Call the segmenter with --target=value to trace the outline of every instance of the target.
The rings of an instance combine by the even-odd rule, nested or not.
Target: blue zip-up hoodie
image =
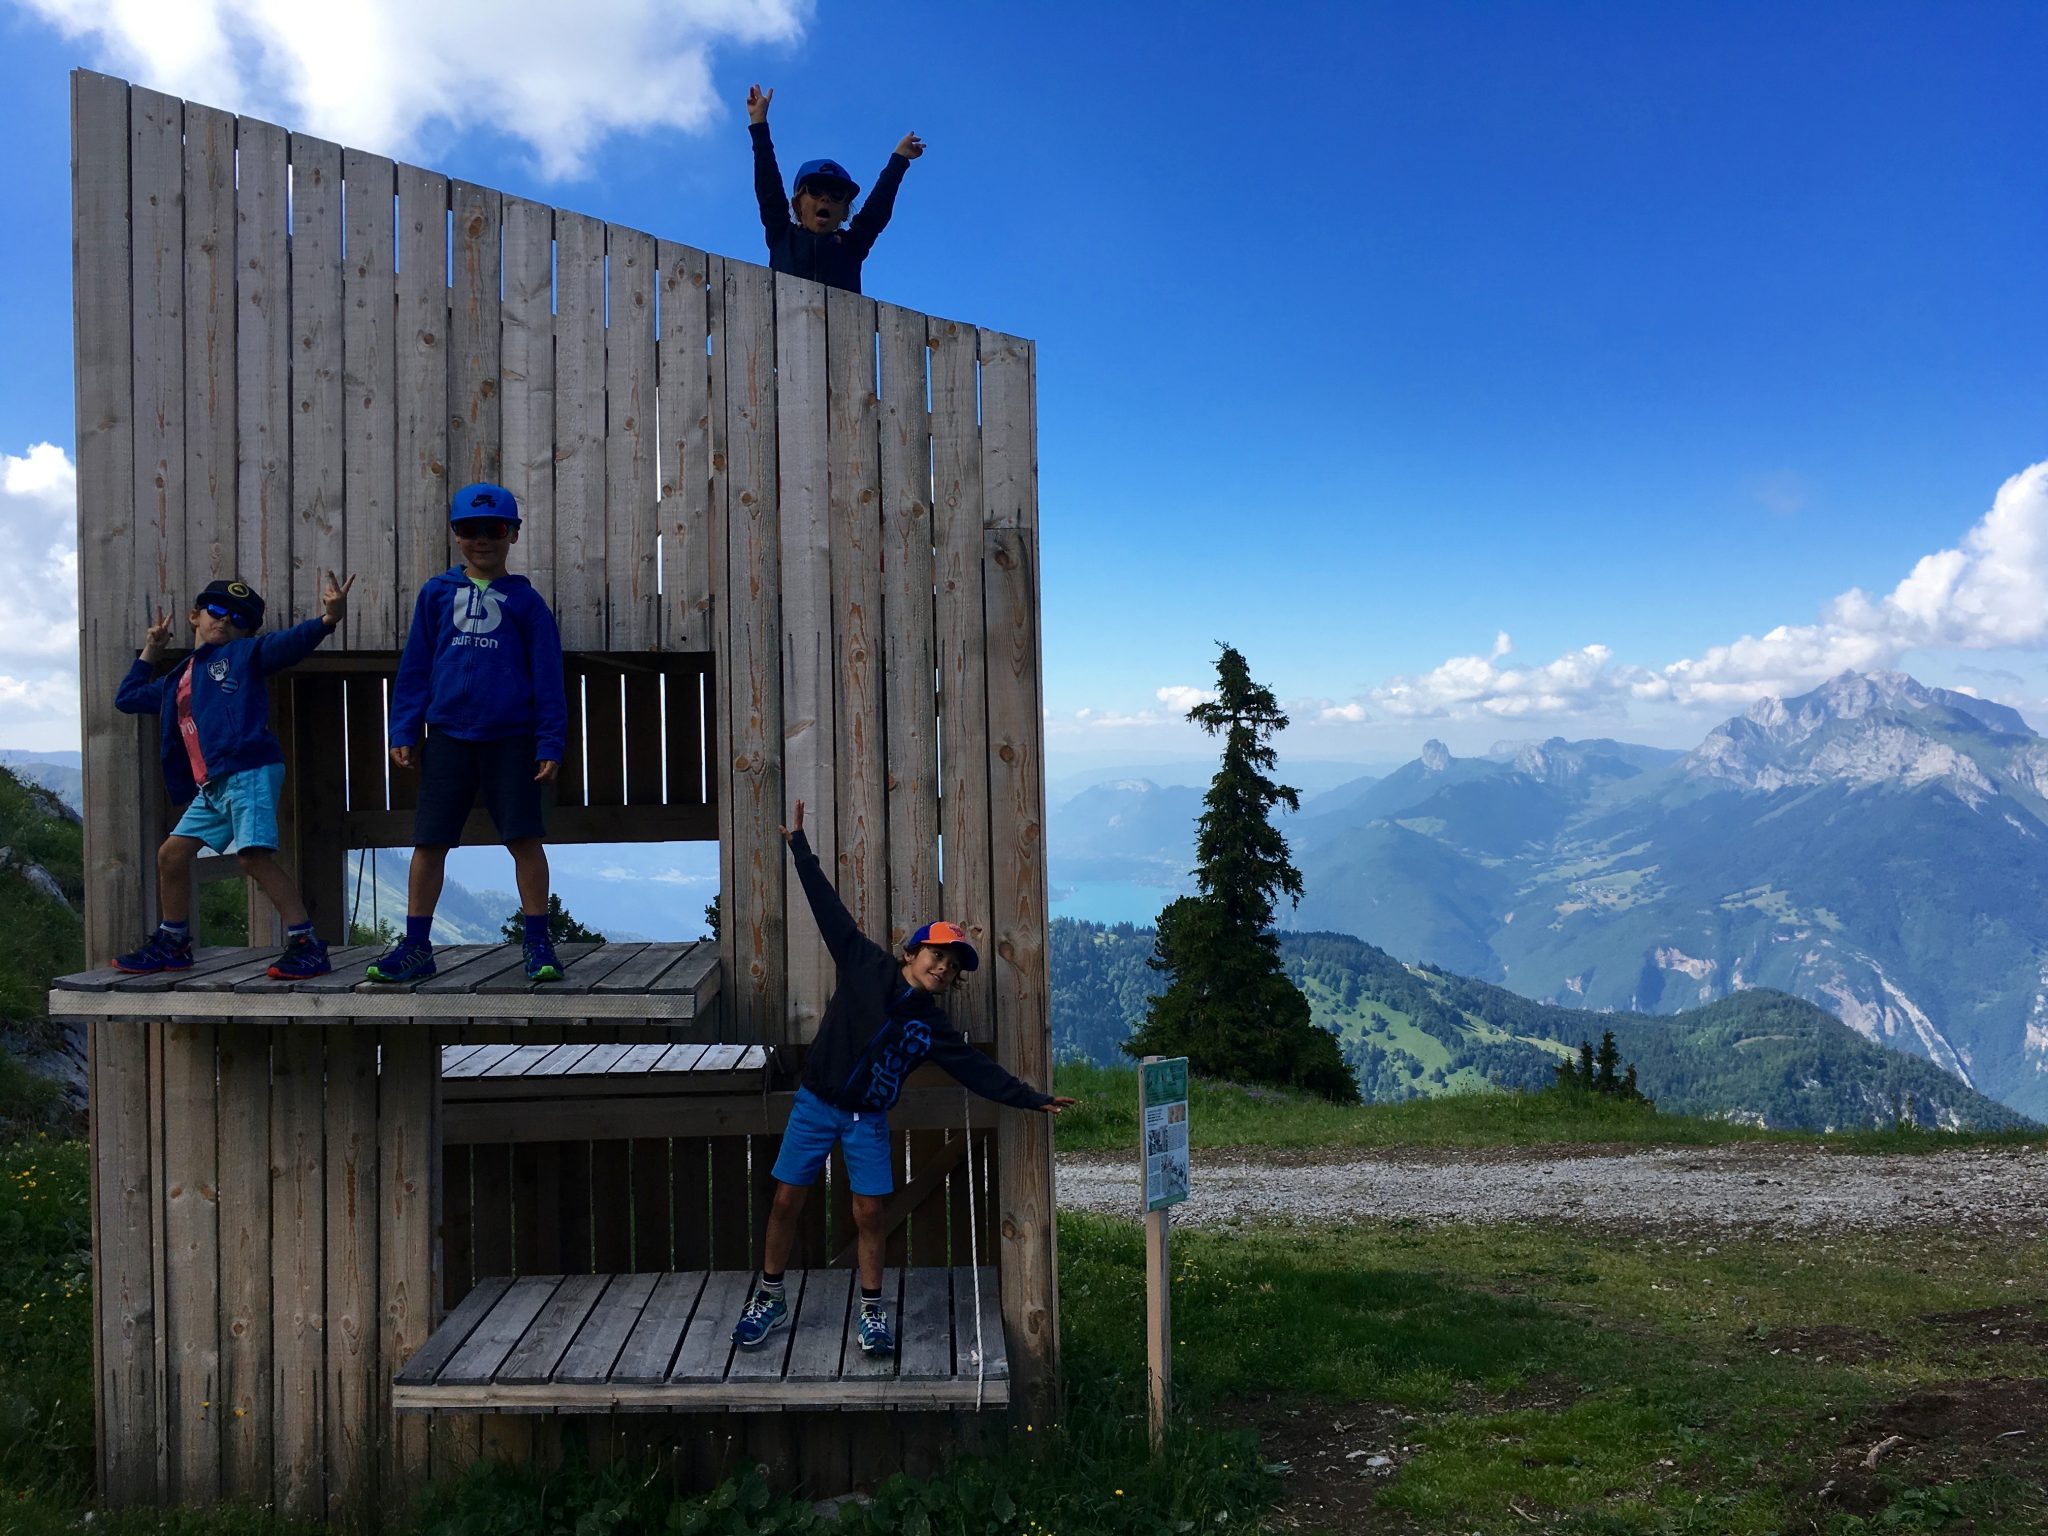
[[[927,1058],[982,1097],[1017,1108],[1039,1110],[1053,1098],[1018,1079],[967,1041],[957,1030],[935,996],[902,980],[902,958],[862,935],[822,869],[802,830],[790,837],[789,847],[821,936],[835,963],[837,982],[805,1064],[801,1083],[825,1102],[850,1113],[884,1112],[894,1105],[909,1074]]]
[[[242,770],[284,762],[283,748],[269,728],[267,677],[307,658],[331,631],[317,616],[284,631],[236,638],[218,646],[202,646],[160,677],[154,676],[154,664],[138,657],[118,689],[115,708],[129,714],[160,713],[160,762],[172,803],[182,805],[195,798],[197,791],[176,715],[176,688],[188,667],[192,670],[191,709],[210,782]]]
[[[492,741],[532,733],[536,760],[563,760],[567,716],[559,629],[545,601],[524,576],[509,574],[495,578],[482,592],[459,566],[431,578],[421,589],[390,701],[390,746],[416,746],[427,724],[459,740]]]

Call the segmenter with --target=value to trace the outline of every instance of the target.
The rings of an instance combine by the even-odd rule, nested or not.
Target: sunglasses
[[[228,620],[243,628],[250,627],[246,616],[239,611],[218,602],[209,601],[200,605],[202,611],[215,618]]]
[[[498,519],[467,519],[453,523],[454,534],[461,539],[473,539],[478,538],[497,539],[506,537],[511,525],[506,521]]]

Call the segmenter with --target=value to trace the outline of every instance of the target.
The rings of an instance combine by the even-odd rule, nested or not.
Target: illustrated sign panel
[[[1190,1187],[1188,1104],[1188,1059],[1175,1058],[1142,1064],[1142,1112],[1145,1170],[1145,1210],[1156,1211],[1188,1199]]]

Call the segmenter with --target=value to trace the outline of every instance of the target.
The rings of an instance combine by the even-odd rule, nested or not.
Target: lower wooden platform
[[[996,1269],[915,1267],[885,1271],[883,1295],[899,1341],[896,1356],[864,1356],[856,1338],[857,1290],[852,1269],[790,1270],[786,1281],[793,1320],[753,1351],[736,1348],[729,1335],[757,1277],[743,1270],[491,1278],[480,1281],[393,1379],[392,1404],[396,1411],[590,1413],[621,1411],[761,1411],[839,1408],[920,1410],[1006,1407],[1009,1378]]]

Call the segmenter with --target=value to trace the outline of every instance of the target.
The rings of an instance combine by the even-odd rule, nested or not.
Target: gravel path
[[[1802,1147],[1739,1145],[1710,1148],[1652,1149],[1521,1148],[1458,1152],[1428,1150],[1356,1155],[1196,1153],[1191,1200],[1175,1208],[1175,1225],[1216,1226],[1248,1221],[1347,1222],[1363,1218],[1482,1223],[1539,1221],[1624,1230],[1715,1227],[1823,1231],[1955,1226],[2036,1236],[2048,1228],[2048,1148],[1967,1150],[1911,1156],[1855,1156]],[[1136,1216],[1138,1179],[1136,1159],[1071,1153],[1058,1158],[1058,1200],[1062,1208]]]

